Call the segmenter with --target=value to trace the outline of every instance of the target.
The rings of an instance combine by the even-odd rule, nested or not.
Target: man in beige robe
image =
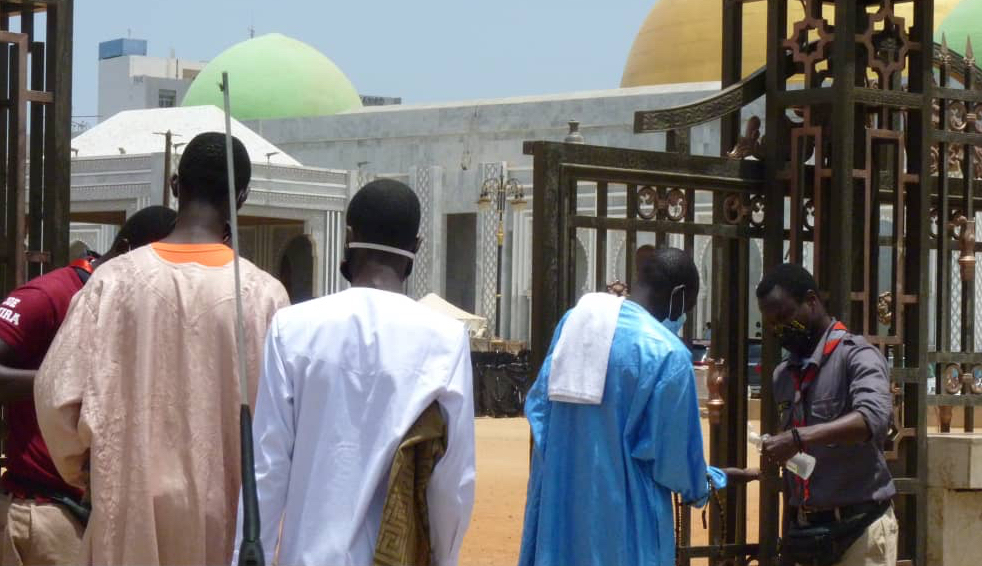
[[[194,138],[185,149],[173,187],[181,206],[174,232],[163,240],[105,264],[77,296],[36,377],[35,394],[39,425],[56,467],[66,481],[89,491],[93,511],[83,539],[81,563],[102,565],[227,564],[231,557],[240,484],[239,379],[236,364],[234,289],[231,250],[222,244],[229,215],[224,135],[209,132]],[[250,398],[255,399],[262,345],[271,316],[289,301],[281,284],[243,259],[241,269]],[[234,139],[235,182],[240,206],[245,202],[250,175],[249,157],[241,143]]]

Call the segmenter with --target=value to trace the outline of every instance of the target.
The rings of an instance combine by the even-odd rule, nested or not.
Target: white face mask
[[[678,285],[671,291],[668,312],[668,317],[660,322],[673,334],[678,335],[680,332],[686,321],[686,313],[684,312],[675,320],[670,320],[670,316],[673,311],[672,307],[676,293],[680,292],[682,304],[679,310],[683,312],[685,305],[685,285]]]
[[[659,322],[673,334],[678,335],[681,331],[685,323],[687,318],[684,312],[679,318],[673,321],[666,318],[665,320]]]

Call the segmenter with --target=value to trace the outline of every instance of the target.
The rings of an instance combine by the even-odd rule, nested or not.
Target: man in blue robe
[[[556,331],[547,357],[524,405],[534,442],[519,566],[638,565],[670,566],[676,561],[671,493],[679,493],[686,504],[704,505],[709,491],[691,354],[677,336],[687,313],[695,306],[700,280],[694,262],[680,249],[643,247],[636,252],[638,271],[629,301],[587,296],[563,318]],[[573,384],[556,388],[558,367],[580,368],[582,375],[561,378]],[[609,348],[604,379],[588,373],[597,368],[598,348]],[[604,344],[603,310],[613,308],[613,318]],[[575,391],[596,388],[597,399],[576,398]],[[721,488],[726,482],[713,470],[714,484]],[[606,305],[583,314],[598,302]]]

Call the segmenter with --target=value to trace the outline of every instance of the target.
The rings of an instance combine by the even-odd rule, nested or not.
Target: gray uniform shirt
[[[793,426],[796,408],[795,375],[803,375],[809,365],[817,365],[817,373],[810,382],[802,384],[799,411],[804,411],[805,426],[831,422],[853,411],[861,413],[871,433],[871,438],[863,443],[851,445],[807,445],[806,450],[816,458],[816,467],[808,482],[809,498],[804,502],[802,486],[795,475],[785,470],[785,489],[789,505],[822,509],[890,499],[896,492],[882,449],[892,418],[892,396],[887,365],[881,353],[861,336],[846,333],[831,354],[825,355],[827,343],[835,322],[832,322],[810,358],[803,359],[793,354],[776,368],[774,375],[774,393],[781,425],[785,431]]]

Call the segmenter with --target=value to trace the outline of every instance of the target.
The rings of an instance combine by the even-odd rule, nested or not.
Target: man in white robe
[[[402,294],[418,246],[419,200],[407,186],[394,180],[377,180],[365,186],[352,198],[347,213],[348,235],[342,273],[353,287],[345,291],[281,310],[273,319],[267,340],[254,421],[254,437],[262,545],[271,565],[277,548],[279,564],[299,565],[368,566],[375,561],[390,472],[396,451],[414,424],[435,402],[446,426],[446,446],[426,484],[425,503],[431,564],[456,565],[472,509],[474,494],[474,437],[472,379],[468,334],[459,322],[432,311]]]

